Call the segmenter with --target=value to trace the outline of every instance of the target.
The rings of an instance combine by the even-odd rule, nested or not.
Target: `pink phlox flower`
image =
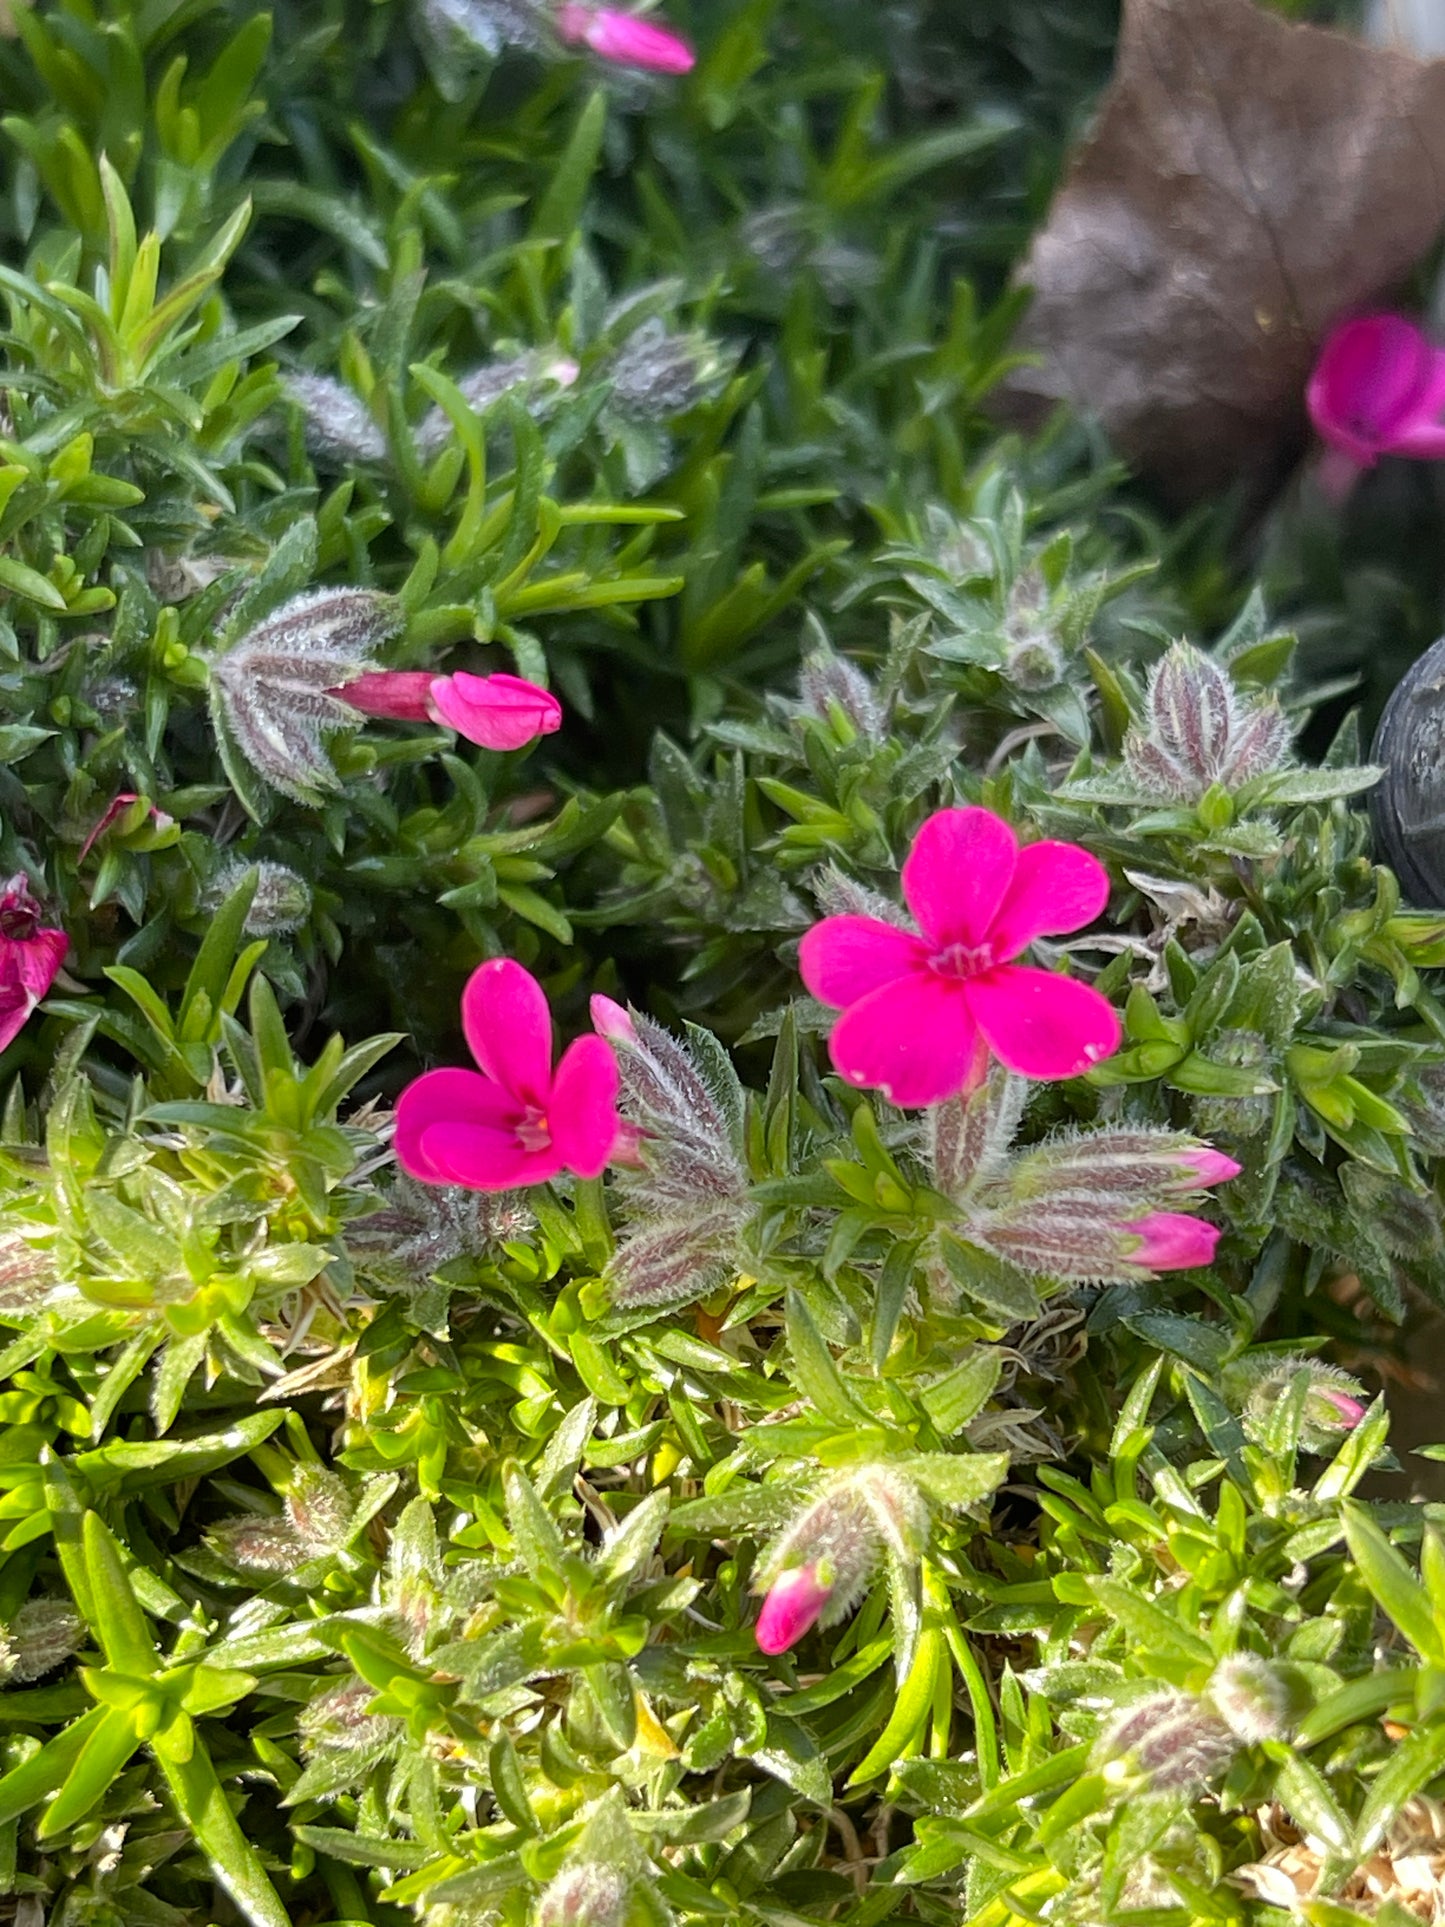
[[[1445,456],[1445,351],[1430,341],[1420,328],[1401,315],[1378,313],[1353,317],[1336,327],[1325,342],[1308,383],[1305,397],[1311,419],[1321,438],[1356,468],[1369,468],[1384,454],[1433,459]],[[1337,491],[1344,474],[1332,474]]]
[[[787,1650],[806,1634],[818,1620],[828,1603],[832,1591],[818,1563],[810,1562],[783,1572],[773,1583],[765,1596],[756,1626],[756,1643],[763,1653],[773,1655]]]
[[[377,671],[364,674],[328,692],[361,713],[392,720],[429,721],[453,729],[468,740],[492,751],[517,750],[560,727],[563,709],[555,696],[529,681],[504,673],[483,677],[462,671],[440,677],[424,671]]]
[[[462,997],[462,1028],[480,1071],[449,1067],[424,1074],[402,1092],[396,1111],[395,1152],[405,1172],[426,1182],[497,1191],[543,1183],[565,1170],[587,1179],[601,1174],[619,1138],[617,1064],[609,1043],[594,1034],[580,1037],[567,1047],[554,1069],[552,1017],[541,985],[517,962],[501,958],[482,964],[469,980]]]
[[[557,33],[566,45],[585,46],[605,60],[658,73],[680,75],[691,71],[697,58],[687,41],[669,29],[620,9],[566,3],[558,8],[556,19]]]
[[[880,1088],[897,1107],[929,1106],[976,1087],[986,1073],[989,1052],[1018,1074],[1035,1079],[1070,1078],[1117,1050],[1121,1035],[1118,1017],[1104,995],[1075,979],[1013,962],[1037,936],[1074,932],[1100,915],[1109,894],[1108,874],[1095,858],[1075,845],[1046,840],[1020,848],[1011,828],[990,810],[974,807],[939,811],[922,824],[902,871],[902,889],[920,933],[865,915],[828,916],[804,935],[799,956],[802,979],[814,997],[845,1012],[830,1036],[832,1062],[847,1083]]]
[[[1139,1247],[1128,1254],[1130,1261],[1142,1268],[1157,1272],[1195,1268],[1212,1263],[1221,1232],[1219,1228],[1188,1214],[1157,1211],[1121,1227],[1141,1240]]]
[[[42,926],[41,910],[24,873],[17,873],[0,888],[0,1051],[12,1043],[41,999],[48,992],[65,959],[69,939],[63,930]]]

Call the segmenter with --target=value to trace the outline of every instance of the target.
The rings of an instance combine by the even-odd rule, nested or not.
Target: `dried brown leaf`
[[[1020,345],[1043,358],[1012,380],[1014,398],[1035,403],[1066,399],[1098,416],[1121,453],[1182,501],[1240,480],[1267,482],[1302,439],[1304,385],[1323,335],[1341,314],[1382,297],[1418,261],[1445,221],[1445,61],[1430,61],[1280,18],[1245,0],[1127,0],[1115,77],[1023,270],[1036,295]]]

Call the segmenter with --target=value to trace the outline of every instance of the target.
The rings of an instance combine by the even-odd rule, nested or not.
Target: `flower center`
[[[930,958],[930,966],[937,974],[963,979],[974,977],[991,968],[994,961],[991,949],[988,945],[972,946],[955,942]]]
[[[550,1124],[545,1112],[535,1105],[529,1105],[515,1127],[516,1140],[523,1150],[530,1152],[539,1152],[549,1149],[552,1142]]]

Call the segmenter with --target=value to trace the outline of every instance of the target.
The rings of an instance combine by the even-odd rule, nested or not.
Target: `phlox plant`
[[[1371,848],[1359,720],[1196,525],[1162,524],[1080,423],[1013,434],[988,413],[1023,299],[1007,285],[1040,193],[1108,60],[1113,8],[676,0],[655,9],[487,0],[95,6],[46,0],[0,11],[0,301],[0,1916],[20,1927],[558,1927],[1041,1922],[1405,1927],[1445,1906],[1445,1539],[1391,1448],[1389,1401],[1424,1306],[1445,1302],[1445,917],[1408,903]],[[1311,390],[1319,431],[1356,463],[1433,449],[1437,351],[1405,321],[1348,317]]]

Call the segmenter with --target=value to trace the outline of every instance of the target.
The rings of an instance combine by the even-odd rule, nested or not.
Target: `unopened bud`
[[[594,994],[590,1001],[590,1013],[594,1029],[597,1033],[615,1044],[634,1045],[638,1044],[638,1033],[630,1015],[624,1007],[602,994]]]
[[[252,868],[257,872],[257,885],[243,927],[246,935],[269,938],[289,934],[305,924],[311,913],[313,900],[310,887],[300,875],[286,866],[263,858],[250,863],[242,857],[228,861],[212,876],[203,900],[210,910],[218,909]]]
[[[353,1502],[343,1480],[323,1467],[301,1464],[292,1472],[286,1498],[286,1515],[298,1542],[309,1558],[337,1550],[345,1543],[354,1511]]]
[[[534,1917],[536,1927],[625,1927],[631,1881],[615,1867],[593,1862],[565,1869],[554,1878],[538,1901]]]
[[[757,1634],[759,1645],[767,1652],[782,1651],[816,1623],[827,1626],[845,1617],[855,1607],[871,1575],[882,1544],[900,1561],[913,1564],[921,1557],[928,1530],[928,1508],[918,1488],[902,1473],[887,1465],[858,1465],[834,1475],[817,1499],[805,1507],[773,1542],[755,1574],[755,1589],[767,1595]]]
[[[1356,1428],[1367,1414],[1363,1386],[1353,1376],[1323,1361],[1297,1358],[1280,1360],[1263,1369],[1247,1395],[1242,1416],[1245,1433],[1258,1444],[1271,1434],[1282,1401],[1297,1396],[1302,1379],[1305,1384],[1299,1442],[1307,1450],[1319,1453],[1334,1452],[1343,1436]]]
[[[1220,1229],[1188,1214],[1156,1212],[1122,1227],[1141,1241],[1129,1255],[1131,1261],[1145,1270],[1157,1272],[1196,1268],[1211,1264],[1220,1235]]]
[[[420,10],[421,26],[438,56],[455,55],[459,48],[476,50],[495,60],[507,46],[539,51],[548,43],[552,9],[550,0],[423,0]]]
[[[883,716],[871,681],[857,666],[830,650],[818,649],[806,658],[799,675],[799,698],[804,711],[826,722],[831,720],[834,708],[841,713],[859,736],[870,742],[880,740],[883,732]]]
[[[1302,1710],[1301,1695],[1275,1664],[1248,1651],[1228,1656],[1217,1665],[1209,1683],[1208,1698],[1235,1738],[1246,1744],[1290,1738]]]
[[[331,692],[368,670],[370,653],[403,626],[404,612],[393,598],[367,589],[322,589],[293,598],[214,659],[211,666],[212,699],[227,730],[254,771],[273,788],[304,803],[339,785],[323,746],[324,735],[356,727],[358,715]]]
[[[470,408],[480,415],[507,394],[516,394],[523,399],[530,414],[542,413],[546,388],[558,389],[573,386],[580,372],[578,363],[565,356],[532,354],[486,363],[463,377],[456,386]],[[422,418],[413,434],[418,448],[428,457],[435,455],[446,443],[454,428],[446,412],[436,405]]]
[[[623,414],[642,420],[664,421],[686,412],[701,399],[721,365],[717,350],[700,334],[671,334],[660,319],[653,318],[638,328],[619,350],[608,371],[611,380],[613,405]]]
[[[1213,1710],[1192,1695],[1164,1691],[1126,1707],[1098,1743],[1096,1754],[1108,1778],[1126,1779],[1132,1775],[1143,1778],[1152,1792],[1197,1791],[1227,1765],[1237,1749],[1234,1735]]]
[[[1274,701],[1245,709],[1225,668],[1183,641],[1174,645],[1154,668],[1148,688],[1145,725],[1130,728],[1124,746],[1125,765],[1141,787],[1164,799],[1196,803],[1216,784],[1229,791],[1278,767],[1289,750],[1289,722]]]
[[[84,1623],[69,1603],[55,1598],[40,1598],[23,1603],[3,1632],[6,1648],[0,1674],[6,1684],[23,1685],[45,1676],[78,1650],[84,1641]]]
[[[459,1186],[422,1184],[402,1175],[394,1182],[384,1209],[348,1223],[345,1234],[348,1253],[385,1287],[416,1292],[443,1266],[465,1256],[480,1255],[503,1242],[527,1238],[536,1221],[520,1192],[485,1193]]]
[[[283,392],[303,412],[307,449],[315,456],[341,462],[382,460],[387,452],[384,435],[354,390],[329,377],[305,373],[292,373],[283,379]]]

